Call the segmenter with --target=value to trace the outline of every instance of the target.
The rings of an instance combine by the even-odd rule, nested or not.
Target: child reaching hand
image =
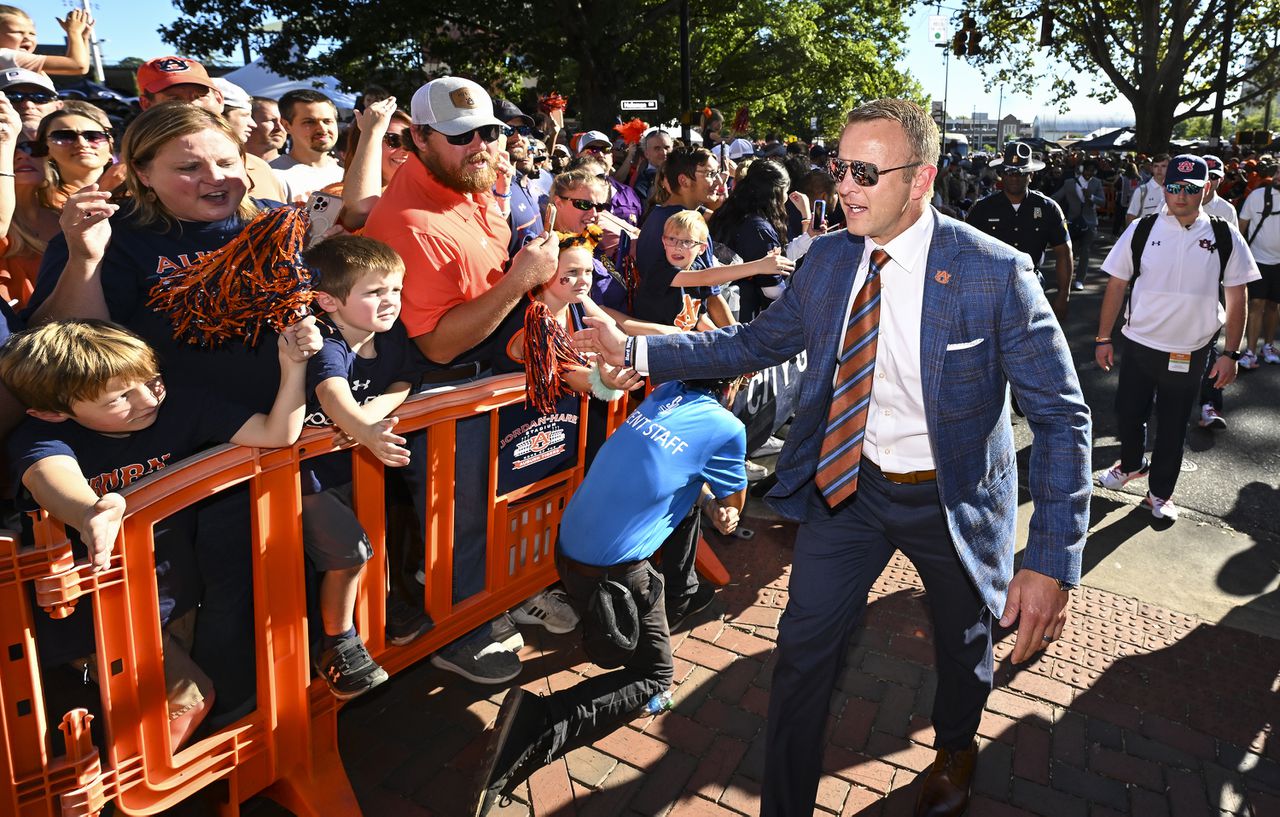
[[[254,413],[204,389],[167,389],[154,351],[145,341],[121,327],[102,320],[58,320],[12,336],[0,351],[0,379],[25,406],[30,417],[9,438],[9,458],[16,478],[40,507],[77,532],[95,571],[108,569],[125,510],[125,499],[116,491],[203,449],[207,444],[228,442],[255,447],[291,446],[301,432],[305,405],[304,388],[306,359],[321,346],[313,317],[290,326],[278,340],[281,374],[277,398],[269,414]],[[213,685],[201,669],[170,640],[169,625],[194,609],[200,582],[191,542],[176,523],[167,536],[156,526],[155,555],[159,609],[165,647],[171,746],[176,749],[194,732],[212,704]],[[92,642],[71,639],[53,645],[65,663],[93,651]]]
[[[317,274],[316,302],[325,314],[320,323],[326,335],[323,346],[308,366],[308,426],[336,426],[390,467],[401,467],[410,461],[405,439],[393,431],[398,419],[389,415],[402,403],[421,375],[422,360],[399,321],[404,264],[394,250],[379,241],[352,235],[339,235],[321,242],[304,254],[305,263]],[[364,693],[386,680],[388,675],[372,658],[354,627],[354,608],[361,575],[373,549],[352,508],[351,453],[343,451],[303,461],[302,523],[306,553],[321,573],[320,608],[323,629],[316,666],[335,696],[344,700]],[[388,640],[395,645],[408,643],[430,625],[421,611],[402,634],[388,632]]]
[[[25,11],[14,6],[0,5],[0,71],[15,68],[20,68],[39,73],[67,75],[83,75],[89,71],[89,41],[92,35],[92,20],[88,13],[79,9],[70,10],[65,20],[58,21],[67,36],[66,56],[39,55],[34,52],[37,44],[35,23]]]

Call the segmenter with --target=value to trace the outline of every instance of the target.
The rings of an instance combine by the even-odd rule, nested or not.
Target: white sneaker
[[[1269,364],[1280,364],[1280,354],[1275,349],[1272,344],[1264,344],[1262,351],[1262,359]]]
[[[775,436],[770,436],[767,441],[749,455],[755,457],[761,457],[775,455],[781,451],[785,441]]]
[[[769,470],[764,466],[746,459],[745,464],[746,477],[749,482],[756,482],[765,479],[769,474]]]
[[[1210,404],[1203,404],[1199,424],[1200,428],[1224,430],[1228,427],[1224,417]]]
[[[1171,521],[1177,521],[1179,514],[1179,509],[1173,502],[1171,498],[1165,499],[1155,496],[1148,492],[1143,504],[1151,509],[1152,515],[1157,519],[1161,519]]]
[[[1251,349],[1242,354],[1238,362],[1240,368],[1251,370],[1258,368],[1260,364],[1256,355]]]
[[[1109,489],[1118,490],[1124,487],[1128,482],[1146,475],[1150,469],[1150,461],[1144,458],[1140,468],[1131,472],[1124,472],[1121,468],[1121,464],[1118,460],[1109,470],[1100,473],[1097,477],[1098,484]]]
[[[517,623],[541,625],[552,633],[561,634],[570,632],[578,625],[579,617],[567,600],[566,594],[559,590],[545,590],[513,610],[510,615]]]

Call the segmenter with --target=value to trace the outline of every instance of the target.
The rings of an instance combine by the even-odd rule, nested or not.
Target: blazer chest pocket
[[[975,348],[985,342],[986,338],[978,338],[972,340],[947,344],[946,349],[947,353],[958,352]]]
[[[943,365],[943,383],[950,382],[957,384],[985,381],[991,377],[991,367],[995,364],[990,358],[990,345],[984,336],[976,339],[947,343]]]

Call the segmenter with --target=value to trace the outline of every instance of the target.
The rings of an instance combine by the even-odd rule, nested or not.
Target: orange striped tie
[[[836,507],[856,491],[874,372],[878,337],[881,287],[880,272],[891,257],[882,249],[876,249],[871,254],[866,280],[854,300],[838,360],[838,368],[815,483],[830,507]]]

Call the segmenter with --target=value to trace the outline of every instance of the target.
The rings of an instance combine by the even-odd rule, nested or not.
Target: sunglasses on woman
[[[561,196],[562,199],[570,202],[575,209],[586,212],[587,211],[595,210],[608,212],[611,208],[610,202],[597,203],[587,199],[578,199]]]
[[[387,133],[383,138],[383,143],[387,148],[395,150],[396,149],[407,148],[407,134],[395,133]]]
[[[899,170],[917,167],[923,164],[919,161],[890,168],[880,169],[873,163],[851,160],[844,160],[837,157],[831,157],[828,161],[828,169],[834,179],[838,183],[842,181],[847,172],[853,172],[852,180],[861,187],[871,187],[876,185],[883,174]]]
[[[39,145],[35,141],[27,140],[23,140],[16,142],[15,147],[16,150],[30,156],[36,155]]]
[[[106,131],[96,130],[77,131],[70,129],[51,130],[46,136],[47,142],[60,146],[66,146],[74,144],[82,138],[91,147],[99,147],[107,143],[110,139],[110,135]]]

